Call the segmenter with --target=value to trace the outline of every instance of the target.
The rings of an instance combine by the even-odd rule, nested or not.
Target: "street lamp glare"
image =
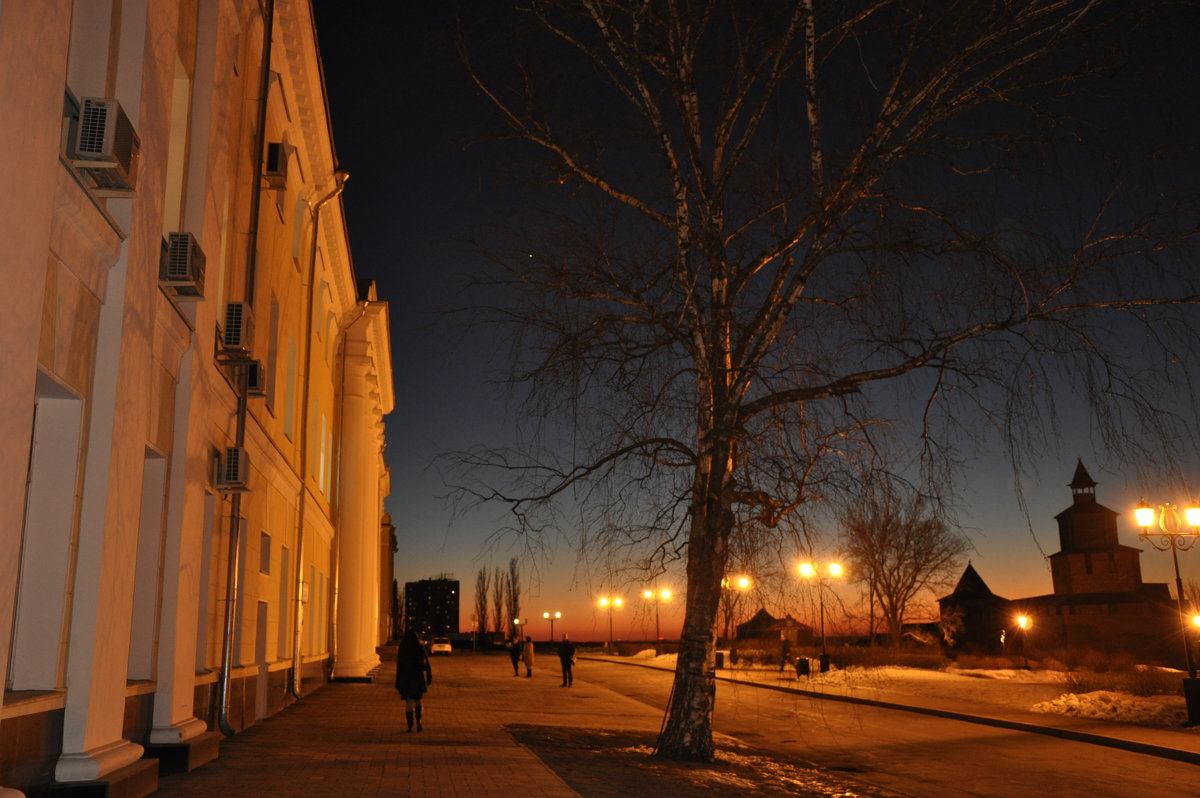
[[[1143,529],[1148,529],[1153,525],[1156,514],[1154,508],[1148,505],[1143,498],[1138,505],[1134,509],[1134,516],[1137,525]]]
[[[843,568],[841,564],[835,562],[828,565],[829,574],[833,577],[841,577],[843,574]]]
[[[619,597],[613,599],[613,605],[616,607],[621,607],[623,604],[623,599]]]
[[[804,562],[799,565],[799,571],[801,576],[808,578],[814,577],[816,574],[815,566],[809,562]]]
[[[653,591],[649,589],[644,589],[642,594],[644,599],[650,599],[654,597]]]
[[[661,598],[664,600],[669,600],[672,595],[671,591],[668,589],[663,589],[660,594]]]
[[[1193,615],[1191,619],[1193,626],[1200,628],[1200,615]]]
[[[1030,628],[1031,624],[1031,619],[1027,616],[1021,615],[1016,618],[1018,626],[1023,630],[1026,630]]]
[[[743,590],[748,589],[750,585],[750,581],[748,577],[742,576],[737,579],[737,588]]]
[[[1184,512],[1187,525],[1194,528],[1200,527],[1200,506],[1191,505],[1186,508]]]

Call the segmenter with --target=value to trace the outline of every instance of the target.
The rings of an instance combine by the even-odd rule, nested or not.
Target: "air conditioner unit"
[[[230,302],[225,305],[225,318],[222,337],[222,349],[226,352],[250,352],[252,339],[252,313],[249,303],[243,302]]]
[[[288,159],[285,145],[281,142],[272,142],[267,145],[266,159],[264,165],[264,177],[269,188],[277,189],[286,188]]]
[[[262,397],[266,397],[266,373],[260,360],[251,360],[245,364],[246,372],[246,390],[248,396]]]
[[[217,489],[222,492],[240,492],[248,489],[250,467],[246,450],[242,447],[225,447],[224,454],[218,461],[216,477],[214,481]]]
[[[132,196],[135,192],[138,162],[140,158],[140,139],[117,100],[84,96],[80,102],[79,120],[72,143],[71,164],[90,176],[94,184],[93,192],[98,196]]]
[[[166,240],[160,266],[159,280],[162,286],[171,288],[178,297],[202,298],[203,294],[205,267],[205,257],[194,236],[189,233],[170,233]]]

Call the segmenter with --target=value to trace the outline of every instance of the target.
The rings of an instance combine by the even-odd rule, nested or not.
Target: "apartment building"
[[[347,179],[334,150],[310,0],[1,0],[0,10],[0,236],[0,279],[9,291],[0,321],[0,663],[6,670],[0,713],[0,797],[102,789],[140,796],[155,790],[159,768],[198,766],[219,754],[220,742],[333,679],[366,679],[388,632],[392,529],[382,510],[390,479],[383,460],[384,418],[393,405],[388,309],[351,259],[341,198]]]

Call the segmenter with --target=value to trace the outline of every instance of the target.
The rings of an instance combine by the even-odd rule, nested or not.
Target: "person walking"
[[[430,663],[424,647],[418,639],[414,630],[410,628],[405,632],[398,651],[395,686],[398,692],[405,701],[405,713],[408,733],[413,732],[414,720],[418,732],[423,731],[422,718],[422,697],[432,682],[432,675]]]
[[[514,677],[519,676],[519,665],[521,661],[523,644],[519,640],[513,639],[508,642],[508,651],[514,673]]]
[[[575,660],[575,648],[568,638],[568,635],[564,633],[557,651],[561,666],[562,672],[562,686],[569,687],[573,685],[573,667]]]
[[[526,670],[526,677],[531,677],[535,659],[534,644],[531,636],[526,636],[525,641],[522,647],[522,652],[521,657],[524,663]]]

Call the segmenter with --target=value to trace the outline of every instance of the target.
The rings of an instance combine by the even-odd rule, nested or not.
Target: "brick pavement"
[[[507,656],[458,654],[433,660],[434,683],[425,701],[424,732],[405,732],[404,704],[391,685],[395,667],[385,663],[372,684],[330,683],[293,706],[221,743],[220,758],[190,773],[162,775],[156,798],[220,795],[224,798],[279,798],[285,796],[364,798],[379,796],[426,796],[430,798],[463,798],[518,793],[524,798],[556,798],[578,795],[548,767],[504,729],[505,725],[524,724],[657,731],[662,715],[640,703],[577,678],[572,688],[561,688],[556,659],[541,656],[533,678],[513,677]]]

